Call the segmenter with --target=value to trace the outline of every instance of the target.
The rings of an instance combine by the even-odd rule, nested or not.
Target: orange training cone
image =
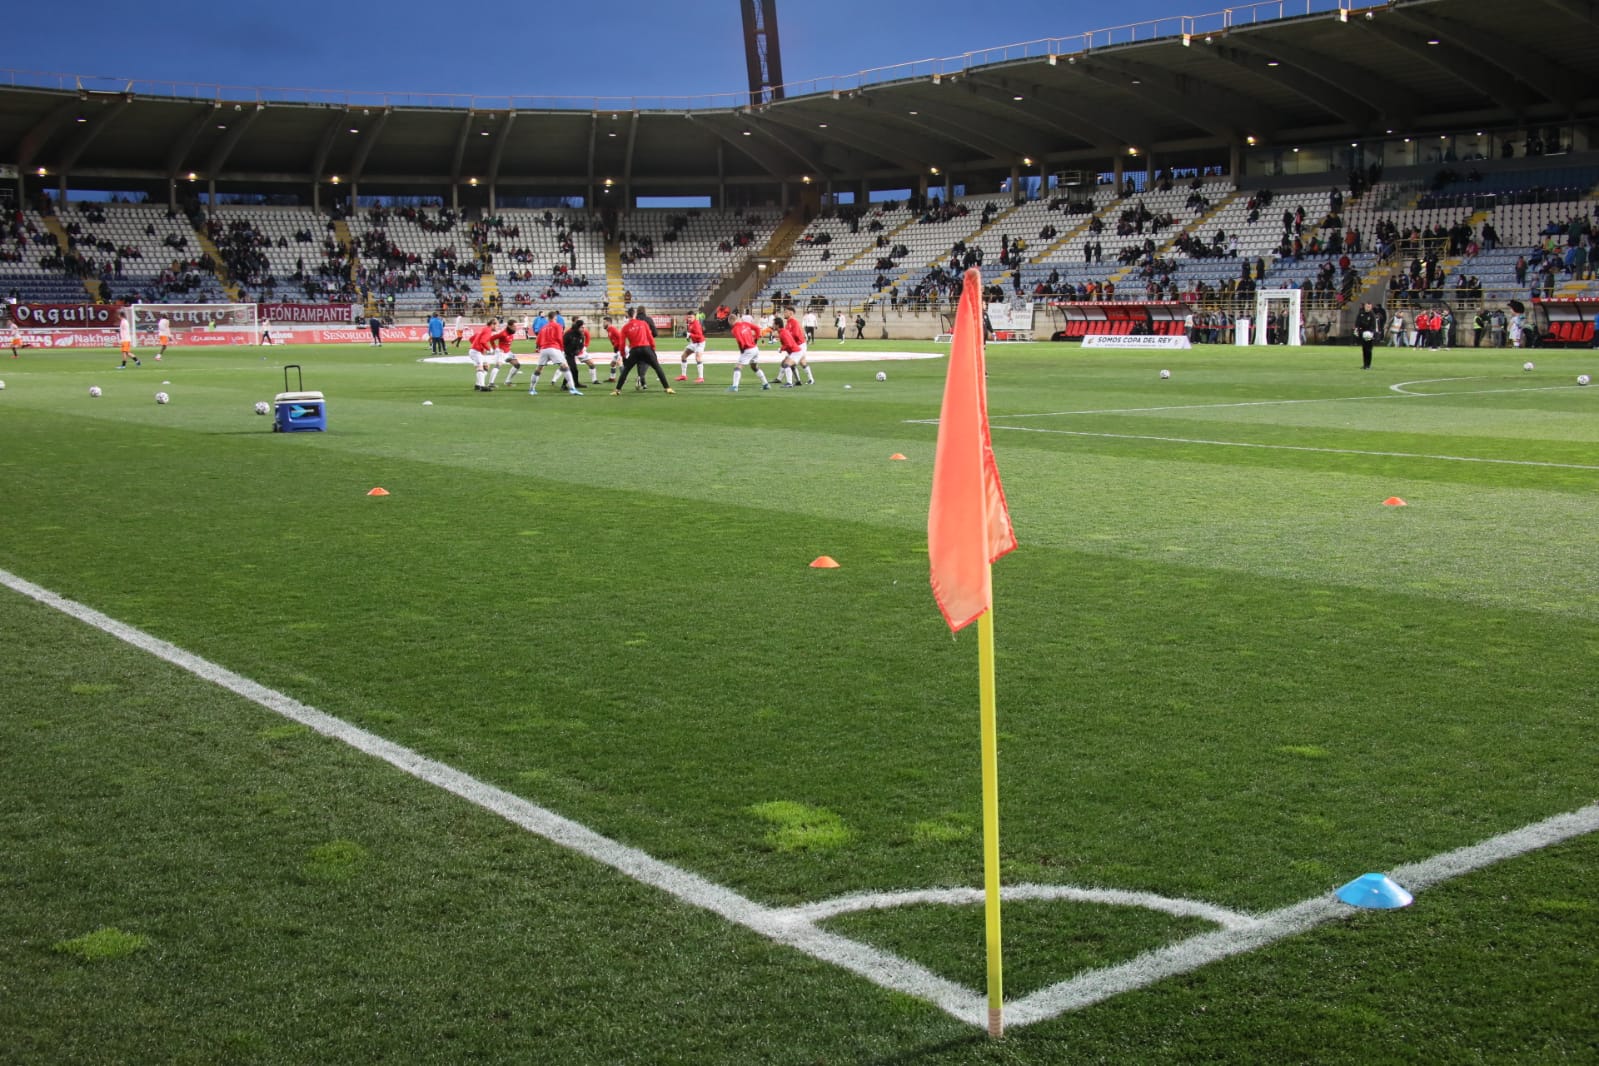
[[[1397,507],[1407,506],[1406,501],[1396,496],[1393,496],[1383,501],[1384,506]]]
[[[891,461],[907,461],[907,458],[904,454],[896,453],[890,456]]]
[[[819,568],[824,569],[839,568],[841,565],[829,556],[823,555],[812,561],[809,565],[812,568]]]
[[[372,496],[386,496],[390,495],[389,491],[381,487],[374,487],[365,495]]]

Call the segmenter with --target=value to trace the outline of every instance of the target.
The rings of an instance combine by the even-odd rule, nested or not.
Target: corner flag
[[[981,274],[976,268],[965,272],[953,335],[936,449],[928,525],[930,578],[936,601],[952,632],[979,621],[979,671],[983,809],[983,834],[989,1035],[997,1039],[1003,1035],[1003,1001],[997,765],[997,731],[991,563],[1017,547],[991,445],[986,402]]]
[[[953,335],[937,439],[928,527],[931,582],[936,601],[951,631],[959,631],[992,607],[990,564],[1017,547],[992,449],[987,414],[980,271],[966,270]]]

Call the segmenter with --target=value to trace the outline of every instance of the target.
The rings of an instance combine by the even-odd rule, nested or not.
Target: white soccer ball
[[[1369,342],[1374,339],[1374,333],[1370,330],[1365,330],[1360,334],[1362,341]]]
[[[1159,376],[1162,380],[1171,378],[1171,373],[1169,369],[1163,369],[1159,371]]]
[[[844,384],[844,389],[848,390],[852,389],[852,385],[848,384]]]
[[[169,395],[166,392],[162,391],[155,394],[155,402],[160,405],[164,405],[168,403],[170,399]]]
[[[102,390],[97,386],[91,386],[89,389],[89,394],[91,398],[99,398],[102,394]]]
[[[5,382],[2,380],[0,380],[0,391],[3,391],[5,388]]]
[[[875,380],[879,382],[885,382],[887,378],[886,372],[880,371],[875,374]]]
[[[1533,362],[1525,362],[1523,367],[1524,371],[1530,372],[1535,369]]]
[[[1591,382],[1588,374],[1581,374],[1576,378],[1578,386],[1587,386]]]
[[[269,404],[264,401],[260,401],[254,404],[254,411],[257,415],[264,416],[269,414],[271,409]]]

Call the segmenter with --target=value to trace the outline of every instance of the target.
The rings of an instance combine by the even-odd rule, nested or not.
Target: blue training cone
[[[1394,909],[1406,907],[1413,902],[1414,895],[1382,873],[1368,873],[1340,887],[1335,894],[1337,900],[1352,906],[1369,909]]]

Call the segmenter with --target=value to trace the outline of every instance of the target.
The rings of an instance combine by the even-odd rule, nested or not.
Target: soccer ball
[[[264,416],[270,414],[270,407],[268,403],[264,401],[259,401],[254,406],[254,410],[257,415]]]
[[[1525,362],[1523,367],[1524,371],[1530,372],[1535,369],[1533,362]]]
[[[164,405],[168,403],[170,399],[169,395],[165,391],[155,393],[155,402],[160,405]]]
[[[0,391],[3,391],[5,388],[5,384],[3,380],[0,380]]]
[[[1362,341],[1369,342],[1374,339],[1374,333],[1370,330],[1365,330],[1360,335]]]
[[[1158,376],[1163,380],[1171,378],[1171,373],[1169,369],[1161,369]]]
[[[885,382],[887,378],[886,372],[878,371],[875,376],[875,380],[879,382]]]
[[[89,394],[91,398],[99,398],[102,394],[102,390],[97,386],[91,386],[89,389]]]
[[[1591,382],[1588,374],[1581,374],[1576,378],[1578,386],[1586,386]]]

